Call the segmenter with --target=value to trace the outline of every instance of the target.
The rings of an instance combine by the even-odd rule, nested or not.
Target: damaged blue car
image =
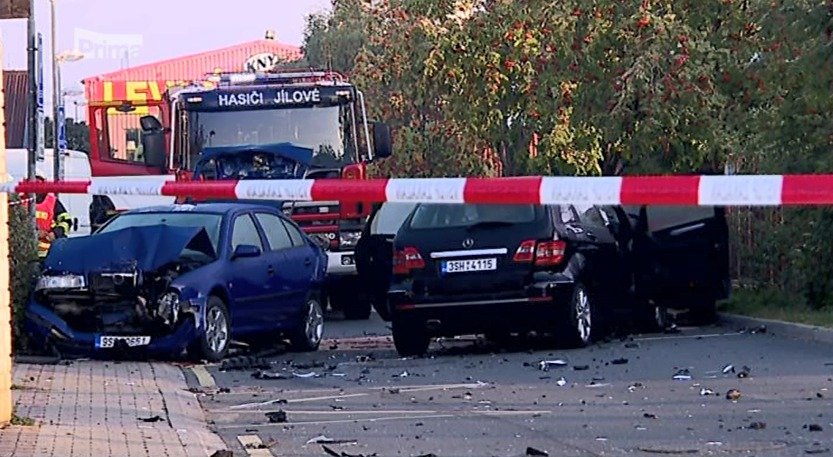
[[[272,343],[287,337],[295,350],[316,351],[323,336],[323,312],[319,296],[327,268],[327,257],[320,247],[276,209],[257,204],[215,203],[156,207],[129,211],[112,218],[92,236],[57,240],[51,248],[26,310],[26,328],[34,344],[53,349],[65,356],[89,356],[137,352],[170,356],[187,354],[196,359],[218,361],[226,357],[231,339]]]

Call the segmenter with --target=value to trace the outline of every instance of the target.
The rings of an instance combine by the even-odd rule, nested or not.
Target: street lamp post
[[[62,115],[64,108],[63,98],[61,94],[61,82],[60,67],[62,62],[71,62],[79,60],[83,58],[83,54],[76,51],[70,51],[57,54],[57,21],[56,6],[57,0],[50,0],[51,12],[51,32],[52,54],[53,113],[52,119],[53,125],[53,158],[54,180],[63,180],[64,174],[63,162],[64,162],[62,145],[59,140],[64,132]]]
[[[84,57],[82,53],[75,51],[66,51],[55,56],[53,60],[53,136],[53,156],[55,175],[54,180],[63,180],[64,176],[63,158],[64,146],[60,141],[64,135],[65,131],[64,122],[65,114],[64,110],[65,106],[62,89],[61,68],[61,64],[65,62],[72,62],[80,60]]]
[[[59,99],[60,95],[59,66],[57,50],[56,0],[50,0],[51,12],[51,41],[52,63],[53,104],[52,128],[53,132],[53,180],[60,180],[63,169],[61,161],[61,155],[58,148],[59,128],[58,122],[59,114]]]

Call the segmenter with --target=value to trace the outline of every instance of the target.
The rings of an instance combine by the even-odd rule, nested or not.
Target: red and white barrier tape
[[[30,199],[28,198],[23,198],[17,201],[11,201],[11,199],[8,203],[8,206],[11,207],[23,205],[27,205],[28,204]]]
[[[175,182],[162,178],[135,179],[120,181],[107,178],[84,181],[39,182],[26,181],[0,185],[0,192],[112,195],[170,196],[191,196],[195,198],[280,200],[285,201],[329,201],[540,204],[582,203],[586,204],[740,206],[833,205],[833,174],[820,175],[647,176],[605,177],[521,177],[499,178],[436,178],[345,180],[336,179],[314,180],[257,180],[190,182]]]

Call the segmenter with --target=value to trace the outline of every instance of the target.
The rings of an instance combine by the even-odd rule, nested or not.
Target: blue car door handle
[[[308,266],[312,264],[312,259],[308,257],[306,259],[305,257],[304,264],[306,266]]]
[[[274,267],[271,265],[269,265],[267,271],[268,275],[270,275],[270,276],[274,275],[275,271]]]

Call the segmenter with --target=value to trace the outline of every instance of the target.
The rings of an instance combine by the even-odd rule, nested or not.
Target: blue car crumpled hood
[[[216,253],[205,229],[201,227],[179,227],[163,225],[131,227],[111,232],[101,233],[83,237],[57,239],[52,245],[43,266],[45,271],[82,274],[129,264],[142,271],[153,271],[178,260],[182,252],[186,248],[201,252],[216,259]]]

